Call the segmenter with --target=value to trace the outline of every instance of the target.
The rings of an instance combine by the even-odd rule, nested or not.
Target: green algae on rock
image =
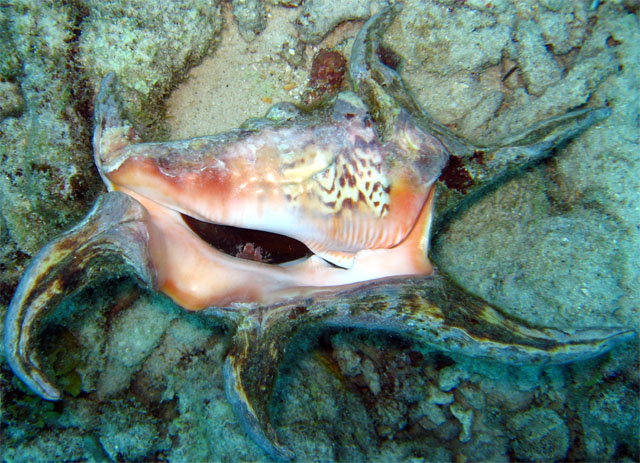
[[[6,228],[2,238],[5,259],[12,263],[11,270],[24,267],[18,255],[32,255],[51,234],[55,234],[80,216],[94,199],[100,185],[85,174],[92,171],[89,147],[90,135],[89,122],[85,119],[88,94],[75,85],[82,82],[77,63],[73,57],[74,22],[78,20],[78,11],[60,1],[34,5],[30,2],[17,1],[3,9],[5,42],[10,55],[3,54],[3,78],[11,79],[24,100],[23,111],[12,113],[0,123],[0,155],[2,159],[0,181],[0,205]],[[2,275],[13,279],[17,275]]]
[[[164,99],[184,75],[189,68],[199,63],[203,57],[213,49],[222,26],[221,2],[178,0],[159,3],[138,1],[120,3],[116,2],[88,1],[88,15],[82,22],[82,32],[78,44],[80,61],[87,70],[92,82],[97,86],[100,78],[109,72],[114,72],[121,77],[124,96],[128,103],[128,108],[134,118],[148,127],[162,126],[159,116],[162,112]]]

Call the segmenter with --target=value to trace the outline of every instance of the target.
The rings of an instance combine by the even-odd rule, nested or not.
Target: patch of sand
[[[304,69],[293,69],[281,56],[284,43],[294,44],[296,33],[293,23],[298,13],[297,9],[275,8],[270,10],[267,27],[252,43],[247,43],[240,37],[237,26],[232,17],[230,8],[225,7],[225,26],[221,42],[212,56],[207,58],[198,66],[190,70],[186,81],[175,90],[168,100],[167,116],[171,132],[171,138],[178,139],[224,132],[237,127],[248,118],[262,116],[274,102],[291,101],[303,91],[309,73]]]
[[[236,128],[248,118],[262,117],[273,104],[284,101],[299,102],[308,80],[312,57],[321,48],[335,48],[341,51],[345,57],[349,56],[352,41],[361,26],[361,22],[346,23],[338,27],[319,46],[307,46],[305,50],[306,59],[300,67],[294,68],[283,57],[283,53],[293,53],[293,48],[297,40],[297,33],[294,22],[301,9],[274,7],[268,9],[267,27],[252,43],[246,43],[240,36],[229,5],[224,6],[225,25],[221,41],[212,56],[207,58],[198,66],[191,69],[184,83],[179,86],[168,99],[166,112],[172,140],[220,133]]]

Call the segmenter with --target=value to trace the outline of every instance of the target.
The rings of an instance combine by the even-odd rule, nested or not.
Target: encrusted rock
[[[563,419],[553,410],[542,408],[532,408],[513,417],[507,422],[507,426],[515,436],[513,443],[513,449],[517,458],[522,460],[547,462],[560,460],[566,457],[569,446],[569,430]]]
[[[24,106],[24,102],[18,85],[13,83],[0,81],[0,120],[12,116],[16,116],[20,114]]]
[[[290,7],[296,7],[300,6],[303,2],[305,0],[267,0],[270,4],[279,6]]]
[[[638,417],[637,413],[640,405],[640,399],[636,390],[634,391],[621,382],[617,382],[611,386],[603,390],[598,389],[590,398],[589,403],[589,412],[592,417],[605,424],[613,427],[619,431],[623,431],[634,426],[638,426]]]
[[[357,353],[353,347],[344,336],[336,335],[332,344],[333,346],[335,358],[343,375],[350,376],[355,376],[362,373],[361,356]]]
[[[403,429],[407,423],[407,406],[402,402],[391,399],[381,401],[376,409],[377,421],[376,429],[379,435],[385,437],[391,437],[397,432]]]
[[[435,2],[417,2],[404,8],[411,8],[411,17],[406,20],[406,28],[421,36],[421,40],[412,45],[416,60],[420,63],[423,73],[436,73],[442,76],[460,76],[461,71],[471,71],[478,68],[496,64],[501,61],[504,48],[509,44],[511,29],[504,24],[497,23],[495,15],[466,8],[453,9]]]
[[[556,83],[560,80],[562,73],[562,69],[556,62],[552,54],[546,49],[544,39],[541,31],[538,25],[532,20],[519,22],[516,31],[516,46],[518,50],[518,54],[517,58],[528,92],[535,95],[540,95],[549,86]]]
[[[464,385],[457,389],[462,395],[465,399],[467,403],[471,406],[476,409],[484,409],[486,402],[485,394],[479,389],[469,385]]]
[[[453,389],[457,386],[463,381],[469,379],[470,375],[467,371],[461,369],[455,365],[446,367],[441,370],[438,378],[438,382],[439,386],[442,391],[449,391]]]
[[[266,12],[263,4],[261,0],[232,0],[233,14],[238,24],[240,35],[245,41],[250,42],[254,40],[266,27]]]
[[[380,392],[381,388],[380,382],[380,378],[372,361],[368,359],[364,359],[362,363],[362,372],[367,385],[372,393],[376,395]]]
[[[216,44],[217,35],[223,28],[220,2],[189,2],[182,0],[175,0],[164,2],[148,2],[141,0],[133,0],[126,3],[91,0],[85,3],[88,15],[82,19],[82,32],[78,44],[79,58],[88,75],[96,81],[109,72],[113,72],[119,77],[119,83],[124,99],[130,103],[129,109],[137,119],[148,117],[142,107],[167,94],[179,76],[196,63]]]
[[[129,308],[117,317],[112,326],[112,332],[107,353],[107,363],[100,377],[98,392],[102,397],[110,395],[128,386],[133,373],[140,369],[142,363],[159,343],[172,320],[176,317],[177,313],[169,308],[155,306],[145,298],[140,298]]]
[[[318,43],[332,30],[340,23],[351,20],[361,20],[368,19],[371,13],[371,0],[346,0],[338,2],[331,0],[308,0],[304,2],[303,10],[298,19],[300,31],[300,35],[303,41],[314,44]]]
[[[450,392],[444,392],[440,390],[433,385],[429,384],[428,389],[428,402],[433,404],[442,405],[447,405],[452,403],[454,399],[454,394]]]
[[[472,436],[473,414],[473,410],[464,408],[463,406],[457,403],[453,403],[449,408],[454,417],[461,423],[462,427],[462,432],[460,435],[459,440],[462,442],[466,442],[470,441]]]
[[[413,421],[418,421],[422,427],[428,430],[432,429],[443,424],[448,420],[442,408],[437,405],[424,400],[422,400],[411,410],[410,417]]]
[[[157,420],[150,415],[143,413],[137,409],[133,403],[121,401],[114,401],[101,409],[100,442],[110,458],[115,461],[148,460],[159,447],[165,447],[160,438]]]

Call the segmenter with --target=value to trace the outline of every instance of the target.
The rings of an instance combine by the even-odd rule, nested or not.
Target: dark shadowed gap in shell
[[[216,249],[230,256],[270,264],[281,264],[308,257],[313,254],[303,243],[287,236],[269,232],[203,222],[183,214],[183,219],[190,229],[207,243]]]

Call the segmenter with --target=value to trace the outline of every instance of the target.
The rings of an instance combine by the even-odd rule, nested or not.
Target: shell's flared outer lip
[[[193,232],[183,220],[180,214],[134,193],[128,192],[131,197],[137,199],[149,213],[149,255],[155,271],[157,288],[166,293],[182,307],[192,310],[200,310],[215,306],[226,306],[239,302],[251,302],[268,305],[284,299],[300,297],[319,291],[327,291],[335,287],[398,275],[428,275],[434,270],[426,256],[429,230],[431,222],[434,191],[432,187],[414,226],[405,239],[398,245],[389,249],[363,250],[355,254],[353,266],[349,269],[338,268],[315,256],[301,262],[286,266],[276,266],[229,256],[213,248]]]

